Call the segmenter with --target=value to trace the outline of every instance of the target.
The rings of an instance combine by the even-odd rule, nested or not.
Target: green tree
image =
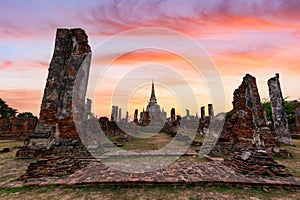
[[[8,106],[6,102],[2,99],[0,97],[0,117],[2,118],[6,118],[15,116],[17,112],[17,110],[12,108]]]
[[[24,113],[20,113],[16,116],[21,119],[27,118],[36,119],[37,119],[36,115],[35,117],[31,112],[22,112]]]

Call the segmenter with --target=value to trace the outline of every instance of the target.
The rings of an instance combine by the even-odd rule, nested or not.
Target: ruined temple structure
[[[213,105],[212,104],[208,104],[208,107],[209,117],[211,120],[214,116],[214,112]]]
[[[207,133],[208,135],[210,122],[214,117],[214,113],[213,106],[212,104],[208,104],[208,111],[209,115],[207,117],[205,114],[205,106],[202,106],[200,110],[201,115],[199,120],[197,132],[200,135],[205,136]]]
[[[288,125],[288,121],[286,111],[284,105],[284,101],[281,89],[279,78],[279,74],[276,74],[276,76],[268,80],[269,93],[272,110],[272,115],[274,123],[274,127],[277,138],[279,142],[289,145],[292,145],[291,135],[290,134]]]
[[[279,164],[275,161],[273,159],[271,155],[282,155],[279,153],[290,153],[279,148],[279,143],[274,132],[266,124],[266,120],[264,114],[264,109],[261,103],[260,98],[256,84],[256,78],[248,74],[244,78],[242,83],[234,93],[233,109],[227,116],[224,131],[221,135],[214,151],[219,150],[228,151],[228,153],[224,160],[223,164],[224,164],[232,168],[236,171],[244,174],[266,176],[290,176],[286,172],[284,166]]]
[[[147,126],[151,123],[152,126],[160,126],[162,127],[164,122],[166,119],[166,114],[163,109],[162,111],[160,107],[160,106],[157,102],[157,100],[155,92],[155,86],[153,80],[152,82],[151,93],[150,97],[146,110],[142,109],[144,110],[140,113],[140,117],[138,120],[137,112],[136,114],[137,110],[135,110],[134,119],[135,124],[139,126],[143,126],[143,127]]]
[[[91,50],[88,42],[88,38],[84,30],[77,28],[75,29],[57,29],[53,56],[48,71],[47,83],[44,90],[44,94],[41,105],[39,120],[34,133],[28,140],[24,148],[19,150],[17,153],[17,157],[23,158],[44,156],[44,155],[56,153],[61,155],[70,153],[68,146],[73,147],[80,144],[80,139],[75,126],[73,113],[77,113],[78,117],[84,119],[85,117],[85,98],[87,86],[91,56]],[[63,147],[61,152],[58,147]],[[75,103],[76,107],[72,107]]]
[[[229,153],[234,150],[255,146],[258,147],[262,147],[270,149],[279,146],[275,133],[267,126],[266,121],[264,115],[264,109],[260,99],[255,77],[248,74],[243,78],[242,84],[234,92],[233,106],[233,110],[227,114],[223,131],[220,137],[218,142],[213,151],[224,154]]]
[[[90,119],[92,116],[91,107],[92,109],[92,100],[88,98],[86,99],[85,110],[85,119]]]
[[[37,119],[33,118],[26,118],[26,117],[21,119],[17,117],[14,117],[10,118],[0,118],[0,139],[7,139],[12,140],[10,139],[19,140],[24,140],[28,137],[32,135],[35,129],[37,123]]]
[[[177,115],[176,114],[175,108],[172,108],[170,112],[170,117],[166,119],[166,123],[165,121],[163,128],[162,127],[161,132],[163,132],[169,134],[171,136],[175,136],[177,134],[180,124],[181,120],[181,116]]]

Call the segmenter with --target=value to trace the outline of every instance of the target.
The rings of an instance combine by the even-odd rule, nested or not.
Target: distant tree
[[[15,116],[17,112],[17,110],[10,107],[8,105],[4,100],[0,98],[0,117],[2,118],[6,118]]]
[[[33,119],[39,119],[30,112],[22,112],[24,113],[20,113],[16,116],[20,119],[28,118]]]

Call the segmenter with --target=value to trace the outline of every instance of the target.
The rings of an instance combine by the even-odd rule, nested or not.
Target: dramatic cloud
[[[290,30],[298,26],[300,17],[299,10],[300,5],[299,1],[285,1],[281,0],[277,1],[236,1],[232,0],[202,1],[170,1],[112,1],[100,4],[89,9],[86,15],[82,15],[78,11],[78,18],[82,21],[95,27],[94,31],[100,34],[112,34],[138,27],[160,27],[169,28],[183,32],[192,36],[207,36],[215,32],[230,31],[230,32],[237,31],[253,30],[268,31]]]
[[[204,1],[194,0],[151,0],[118,0],[86,2],[79,1],[32,1],[28,1],[6,1],[1,3],[0,22],[0,73],[1,97],[8,97],[7,101],[12,103],[20,110],[27,109],[38,113],[42,90],[43,90],[49,64],[53,51],[55,30],[59,27],[80,27],[86,29],[93,51],[96,50],[96,45],[108,37],[126,30],[143,27],[159,27],[172,29],[187,35],[202,45],[211,57],[223,80],[226,94],[226,107],[230,109],[233,90],[239,85],[245,73],[256,75],[262,97],[268,97],[266,85],[266,80],[278,71],[282,76],[282,86],[286,96],[297,99],[300,71],[299,49],[300,43],[300,0],[254,0],[250,1],[224,0]],[[122,55],[113,62],[107,76],[102,80],[107,86],[99,98],[104,101],[95,102],[100,104],[104,102],[108,108],[110,99],[112,93],[111,88],[118,83],[119,79],[136,67],[151,63],[156,63],[167,66],[175,70],[187,79],[188,83],[197,88],[195,92],[200,99],[199,104],[206,104],[209,100],[204,91],[205,86],[198,83],[198,79],[190,65],[184,59],[168,52],[163,52],[142,50]],[[164,69],[158,69],[155,74],[149,69],[137,77],[131,77],[133,82],[142,79],[152,79],[148,75],[153,75],[154,79],[168,79],[171,86],[180,86],[181,82],[172,78]],[[140,35],[132,35],[137,38],[158,37],[164,42],[164,37],[171,37],[167,35],[151,35],[144,33]],[[143,105],[147,99],[140,95],[136,95],[132,101],[134,105]],[[101,66],[103,59],[94,53],[93,59],[95,66]],[[114,53],[114,46],[105,50],[108,56]],[[168,93],[160,95],[161,101],[167,100]],[[148,92],[144,87],[139,94],[144,94],[148,97]],[[190,55],[197,56],[197,52],[190,50]],[[128,45],[124,37],[124,44],[119,45]],[[96,76],[92,72],[90,76]]]

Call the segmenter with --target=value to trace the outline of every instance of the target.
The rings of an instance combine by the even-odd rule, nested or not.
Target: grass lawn
[[[292,159],[283,159],[281,158],[275,159],[277,162],[285,166],[287,171],[295,176],[300,177],[300,140],[293,140],[293,144],[296,146],[292,146],[282,145],[281,148],[287,149],[292,153],[293,157]]]
[[[139,137],[135,137],[131,136],[129,142],[120,142],[117,137],[110,137],[109,139],[113,142],[119,143],[123,144],[122,149],[127,150],[156,150],[160,149],[168,144],[173,138],[168,135],[164,133],[158,133],[152,136],[153,137],[145,138],[147,134],[140,133]]]
[[[30,159],[25,160],[17,159],[15,156],[17,149],[13,147],[21,146],[23,145],[23,141],[13,141],[11,142],[0,142],[0,149],[6,148],[10,148],[12,150],[9,152],[0,154],[0,185],[2,185],[18,178],[23,174],[24,174],[29,164],[35,160],[28,160]]]
[[[249,199],[255,200],[260,199],[269,200],[288,199],[295,200],[300,198],[300,196],[298,192],[287,190],[268,190],[270,191],[254,188],[245,190],[241,188],[229,188],[226,186],[218,186],[206,188],[203,186],[159,186],[151,187],[153,186],[137,187],[116,187],[112,186],[100,187],[96,186],[92,187],[57,187],[54,185],[50,187],[31,187],[7,189],[0,189],[0,199],[58,199],[62,200],[66,199],[70,199],[74,200],[79,199],[120,199],[124,200],[141,199],[154,199],[167,200],[171,199],[178,200],[214,199],[216,200],[227,199]]]

